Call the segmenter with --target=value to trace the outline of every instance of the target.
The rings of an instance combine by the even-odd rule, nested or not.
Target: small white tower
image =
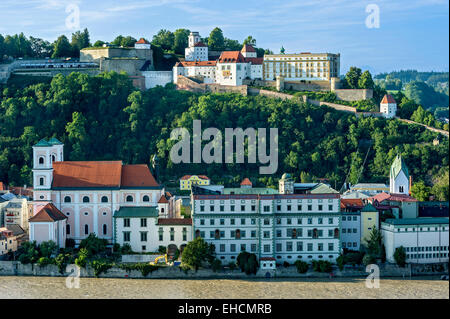
[[[386,119],[387,118],[392,118],[396,116],[397,106],[397,104],[395,100],[391,95],[387,94],[383,98],[380,104],[380,111]]]
[[[294,180],[290,174],[288,173],[284,173],[279,181],[279,193],[282,194],[293,194],[294,192]]]
[[[197,61],[208,61],[209,55],[208,50],[208,46],[201,41],[201,38],[198,32],[191,32],[188,38],[189,46],[190,47],[185,48],[185,61],[190,61],[188,62]]]
[[[199,32],[191,32],[188,38],[188,41],[189,47],[194,47],[195,45],[196,44],[201,41],[201,36],[200,38]]]
[[[149,42],[143,38],[139,38],[141,39],[135,43],[135,49],[145,49],[149,50],[151,49],[151,45],[150,42]]]
[[[165,195],[163,194],[159,200],[158,203],[159,218],[168,218],[169,214],[169,203]]]
[[[409,174],[408,169],[406,165],[402,159],[400,155],[397,155],[391,167],[390,172],[390,194],[402,194],[409,195]]]
[[[241,50],[241,54],[246,58],[257,58],[257,53],[253,46],[249,44],[245,44]]]

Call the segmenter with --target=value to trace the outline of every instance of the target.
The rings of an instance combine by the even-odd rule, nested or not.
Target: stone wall
[[[145,49],[123,48],[97,48],[93,49],[91,48],[87,48],[80,51],[80,62],[95,62],[99,63],[102,58],[137,58],[147,60],[151,60],[153,66],[153,51]]]
[[[118,73],[125,71],[128,75],[133,76],[142,75],[140,70],[143,66],[147,60],[142,59],[128,58],[117,59],[100,59],[100,69],[102,72],[107,71],[105,72],[114,71]]]
[[[185,76],[179,75],[177,81],[177,88],[180,89],[189,91],[197,93],[238,93],[244,96],[247,96],[247,91],[248,87],[246,85],[238,86],[230,86],[226,85],[214,84],[198,83]]]
[[[338,89],[334,90],[334,94],[335,93],[338,100],[352,101],[367,100],[373,98],[373,90],[371,89]]]
[[[248,94],[254,96],[259,95],[268,97],[272,98],[276,98],[284,100],[288,100],[298,98],[292,95],[278,92],[267,90],[260,89],[249,87],[248,88]]]
[[[294,266],[286,267],[279,267],[275,270],[259,270],[256,275],[247,275],[239,270],[223,270],[215,272],[209,269],[201,269],[196,272],[191,270],[185,271],[179,267],[162,267],[150,273],[145,277],[139,271],[135,270],[128,271],[116,267],[110,268],[107,272],[100,274],[100,278],[148,278],[169,279],[185,279],[187,278],[208,279],[212,278],[217,279],[241,278],[245,279],[252,278],[265,278],[268,272],[271,277],[284,278],[329,278],[330,276],[337,277],[357,277],[364,278],[368,276],[365,266],[345,267],[341,272],[335,265],[331,274],[325,273],[318,273],[311,270],[304,274],[299,274]],[[416,265],[408,265],[402,268],[394,264],[385,264],[379,265],[380,269],[380,277],[402,277],[432,275],[448,275],[448,263],[442,263],[440,264]],[[68,273],[61,274],[56,265],[49,265],[42,267],[36,264],[22,264],[16,261],[0,261],[0,276],[36,276],[67,277]],[[88,265],[86,269],[80,268],[80,277],[94,277],[94,270]]]

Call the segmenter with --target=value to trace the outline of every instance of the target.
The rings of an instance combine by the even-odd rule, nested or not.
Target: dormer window
[[[71,201],[71,197],[69,196],[65,196],[64,199],[65,204],[66,203],[70,203]]]
[[[89,197],[88,196],[84,196],[83,199],[83,203],[89,203],[90,201]]]
[[[133,202],[133,196],[129,195],[126,197],[126,202]]]
[[[108,197],[106,196],[102,196],[101,201],[103,203],[107,203],[108,201]]]

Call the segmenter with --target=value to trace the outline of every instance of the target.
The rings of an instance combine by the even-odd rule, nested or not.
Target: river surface
[[[334,279],[283,279],[261,280],[196,280],[188,279],[184,280],[148,279],[112,279],[80,278],[80,288],[66,288],[66,278],[58,277],[21,277],[7,276],[0,278],[0,299],[15,298],[56,298],[78,299],[113,298],[128,299],[132,298],[167,299],[193,299],[197,298],[216,299],[238,299],[249,298],[254,299],[265,298],[272,299],[287,298],[291,299],[312,298],[324,299],[357,298],[424,298],[449,299],[449,282],[429,277],[416,277],[412,279],[402,279],[396,278],[380,280],[380,288],[366,288],[365,279],[356,278]]]

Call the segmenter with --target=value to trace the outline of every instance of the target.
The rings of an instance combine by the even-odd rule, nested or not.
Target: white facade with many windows
[[[449,218],[411,218],[409,219],[389,219],[380,224],[384,243],[386,250],[386,255],[387,261],[395,263],[394,254],[397,247],[404,246],[406,253],[406,263],[426,263],[449,262]]]
[[[361,243],[361,213],[357,212],[342,212],[341,236],[341,240],[342,248],[347,248],[348,250],[359,251]]]
[[[297,260],[309,261],[314,260],[324,260],[335,261],[340,252],[339,235],[340,231],[339,194],[319,194],[311,195],[297,194],[275,195],[256,195],[193,195],[192,204],[194,231],[194,237],[200,236],[210,243],[215,245],[217,257],[223,262],[229,262],[236,261],[236,257],[241,251],[245,251],[256,254],[258,258],[273,257],[278,263],[287,262],[292,264]]]

